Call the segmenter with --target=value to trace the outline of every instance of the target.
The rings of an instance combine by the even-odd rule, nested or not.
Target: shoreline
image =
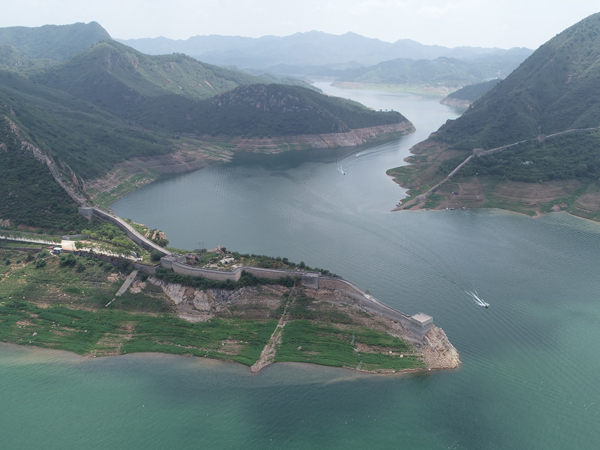
[[[0,352],[2,352],[2,347],[22,351],[46,353],[49,356],[53,354],[61,354],[78,363],[84,363],[96,359],[125,358],[191,358],[200,363],[214,366],[222,364],[236,366],[240,368],[246,368],[243,373],[248,376],[258,376],[259,373],[271,366],[280,365],[300,365],[310,370],[316,370],[320,369],[331,370],[338,370],[343,371],[357,375],[369,375],[369,378],[374,375],[384,376],[401,375],[406,375],[412,373],[421,373],[439,371],[454,370],[458,369],[458,366],[452,369],[436,368],[412,368],[393,371],[371,371],[363,369],[358,369],[350,367],[338,367],[300,361],[285,361],[275,362],[266,366],[262,370],[255,372],[251,371],[251,367],[239,362],[231,360],[210,358],[192,355],[183,355],[161,352],[141,352],[113,355],[103,355],[99,356],[89,355],[82,355],[69,350],[48,348],[35,345],[21,344],[17,344],[12,342],[0,341]],[[26,361],[22,365],[39,364],[48,363],[47,358],[40,358],[40,361]]]
[[[415,126],[408,120],[399,123],[351,130],[345,133],[287,136],[268,138],[219,137],[203,136],[195,138],[188,137],[192,145],[199,146],[194,150],[178,150],[172,153],[142,159],[136,158],[118,164],[102,177],[84,182],[84,191],[98,207],[110,209],[112,203],[142,187],[170,176],[192,172],[218,164],[230,162],[237,153],[251,153],[272,154],[313,149],[351,148],[371,144],[382,144],[415,132]],[[209,156],[204,151],[217,152],[217,156]]]

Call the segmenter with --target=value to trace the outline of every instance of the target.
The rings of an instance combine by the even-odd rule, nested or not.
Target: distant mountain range
[[[280,65],[304,66],[333,65],[354,62],[362,66],[369,66],[393,59],[435,59],[441,57],[461,59],[471,59],[489,55],[502,55],[508,51],[496,48],[462,47],[450,48],[434,45],[424,45],[408,39],[399,40],[393,43],[384,42],[378,39],[368,38],[350,32],[343,35],[335,35],[314,31],[282,37],[268,36],[257,38],[212,35],[192,37],[186,40],[173,40],[162,37],[153,38],[122,40],[118,41],[148,54],[160,54],[178,52],[187,54],[200,60],[219,65],[231,65],[245,68],[264,69]],[[527,49],[518,49],[525,53],[532,52]]]

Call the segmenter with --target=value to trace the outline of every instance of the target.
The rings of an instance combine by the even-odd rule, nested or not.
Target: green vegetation
[[[112,40],[106,40],[87,48],[63,63],[51,66],[33,76],[34,80],[45,85],[65,92],[119,114],[133,109],[141,112],[142,108],[136,105],[145,104],[147,99],[161,97],[165,98],[164,104],[184,98],[197,100],[206,99],[239,86],[266,82],[259,78],[246,74],[203,63],[182,53],[167,55],[149,56]],[[169,98],[170,94],[176,97]]]
[[[114,225],[94,218],[91,222],[88,222],[86,228],[82,229],[81,233],[95,240],[106,242],[118,247],[122,247],[129,250],[139,248],[127,237],[126,233]]]
[[[597,130],[600,124],[600,73],[597,62],[600,57],[600,12],[572,26],[543,45],[512,73],[477,100],[461,117],[444,125],[426,141],[411,149],[417,154],[409,159],[416,164],[411,168],[397,168],[389,171],[402,185],[412,189],[411,193],[423,193],[440,181],[476,149],[492,149],[519,142],[523,142],[490,154],[472,158],[451,180],[466,187],[456,198],[442,187],[436,191],[437,199],[429,198],[425,205],[429,207],[441,200],[456,206],[501,208],[531,215],[544,212],[561,210],[594,220],[600,220],[600,192],[597,187],[600,176],[600,134]],[[556,135],[569,130],[576,131]]]
[[[509,148],[497,153],[473,159],[461,169],[460,174],[470,177],[476,173],[490,175],[498,175],[514,181],[537,182],[566,179],[585,178],[598,179],[600,175],[600,132],[582,134],[567,134],[541,142],[534,141]]]
[[[418,356],[412,354],[412,349],[405,343],[399,339],[377,330],[371,330],[363,327],[351,326],[343,329],[330,325],[314,323],[307,320],[296,320],[287,324],[284,329],[281,346],[276,355],[275,361],[298,361],[337,367],[344,367],[357,368],[365,370],[399,370],[425,367]],[[355,351],[360,343],[363,351]]]
[[[0,341],[65,350],[81,354],[99,355],[142,352],[157,352],[184,355],[205,356],[213,358],[231,360],[250,365],[258,359],[276,324],[274,320],[259,322],[217,319],[209,322],[192,324],[181,319],[162,314],[135,314],[114,310],[102,310],[94,311],[78,310],[59,305],[43,309],[32,303],[19,300],[2,300],[0,304]],[[238,351],[233,352],[223,344],[234,340]]]
[[[218,135],[254,137],[264,137],[346,132],[352,129],[399,123],[407,120],[399,112],[375,112],[354,101],[327,96],[298,86],[270,85],[253,85],[240,87],[201,104],[201,107],[189,112],[190,118],[187,123],[177,111],[172,111],[172,127],[178,131]]]
[[[17,126],[11,134],[17,135],[16,139],[27,141],[51,156],[58,162],[73,170],[77,176],[86,179],[94,178],[105,174],[116,164],[136,156],[165,154],[172,151],[171,141],[163,135],[143,130],[128,124],[120,118],[62,92],[34,83],[24,76],[14,72],[0,69],[0,103],[3,107],[0,114],[9,118]],[[68,180],[73,176],[69,173]]]

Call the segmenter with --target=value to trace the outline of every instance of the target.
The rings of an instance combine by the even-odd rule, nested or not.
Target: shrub
[[[160,261],[160,260],[163,255],[163,253],[158,250],[153,250],[151,253],[151,260],[156,262]]]
[[[60,255],[59,264],[62,267],[72,267],[76,265],[77,261],[76,257],[71,253],[67,254]]]
[[[35,261],[34,267],[37,269],[42,268],[46,266],[46,260],[44,259],[39,259]]]

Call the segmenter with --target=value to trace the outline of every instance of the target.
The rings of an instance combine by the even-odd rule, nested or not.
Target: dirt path
[[[257,373],[265,367],[273,363],[276,354],[277,348],[281,343],[283,331],[283,329],[287,323],[287,310],[289,302],[285,307],[282,315],[269,341],[262,351],[259,359],[251,368],[251,373]]]
[[[131,272],[131,273],[120,288],[116,294],[116,296],[122,296],[129,288],[133,282],[138,273],[138,269]]]

